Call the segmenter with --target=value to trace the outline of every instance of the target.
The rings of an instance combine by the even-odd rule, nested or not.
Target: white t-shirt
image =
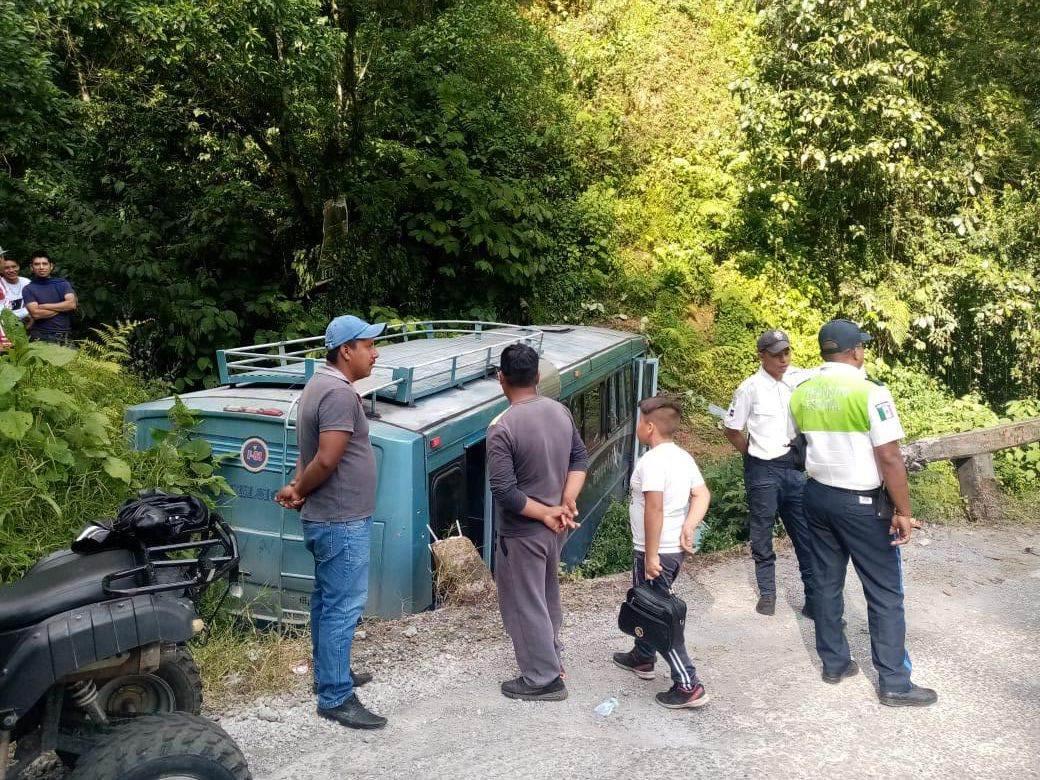
[[[26,319],[28,316],[28,311],[23,300],[23,291],[25,286],[29,284],[29,279],[22,277],[18,277],[18,282],[12,283],[0,276],[0,290],[4,294],[0,300],[0,308],[4,308],[11,309],[19,319]]]
[[[630,481],[631,493],[629,512],[634,546],[639,551],[645,551],[645,530],[644,521],[645,499],[644,492],[663,492],[663,523],[658,553],[681,553],[680,540],[681,531],[688,510],[692,490],[704,484],[704,480],[694,459],[684,450],[672,442],[665,442],[649,450],[637,462]]]
[[[723,423],[729,429],[741,431],[746,428],[748,433],[748,453],[752,456],[764,460],[771,460],[784,456],[789,450],[789,444],[795,433],[789,419],[789,402],[794,388],[814,375],[814,371],[789,367],[780,381],[776,380],[762,368],[742,382],[736,391]]]

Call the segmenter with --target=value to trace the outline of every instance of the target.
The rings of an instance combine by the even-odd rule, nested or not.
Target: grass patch
[[[571,571],[571,576],[580,579],[588,579],[630,570],[632,565],[633,546],[627,505],[616,501],[610,507],[601,522],[595,534],[584,562]]]
[[[191,649],[203,676],[204,696],[211,705],[218,703],[225,704],[228,698],[277,693],[296,686],[302,682],[309,686],[311,679],[310,673],[297,676],[292,668],[302,662],[310,664],[311,654],[310,636],[308,630],[259,626],[249,621],[222,612],[209,624],[206,632],[193,642]]]

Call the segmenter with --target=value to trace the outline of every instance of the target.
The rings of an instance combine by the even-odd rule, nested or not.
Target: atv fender
[[[151,594],[104,602],[78,608],[53,616],[38,624],[0,634],[0,712],[12,710],[17,718],[23,717],[54,683],[89,664],[157,642],[183,643],[194,635],[193,622],[197,616],[192,602],[186,598],[169,594]]]

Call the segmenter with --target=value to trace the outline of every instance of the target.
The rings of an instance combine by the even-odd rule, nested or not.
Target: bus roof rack
[[[461,320],[429,320],[399,323],[390,326],[375,340],[381,355],[370,378],[358,384],[360,395],[411,405],[418,399],[489,376],[497,367],[502,351],[511,344],[526,343],[542,354],[543,333],[538,327],[492,322]],[[313,375],[316,367],[325,361],[324,336],[312,337],[239,347],[216,351],[220,383],[231,386],[248,384],[300,386]]]

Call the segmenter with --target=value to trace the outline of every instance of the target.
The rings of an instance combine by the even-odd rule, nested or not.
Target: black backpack
[[[664,655],[683,642],[687,606],[682,599],[667,589],[648,582],[629,589],[625,602],[622,603],[618,617],[618,625],[621,631],[647,643]]]

